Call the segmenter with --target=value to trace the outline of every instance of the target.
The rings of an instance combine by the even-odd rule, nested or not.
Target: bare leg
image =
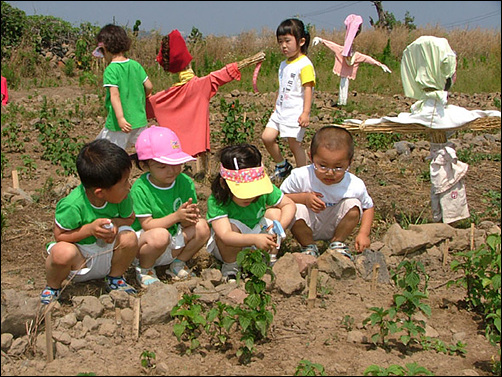
[[[308,226],[305,221],[300,219],[295,222],[291,229],[291,231],[296,240],[304,247],[310,244],[314,244],[313,234],[312,230]]]
[[[148,269],[152,267],[157,259],[164,253],[171,239],[170,234],[167,229],[161,228],[156,228],[143,232],[139,240],[139,250],[138,254],[139,264],[140,268]]]
[[[262,134],[262,140],[267,150],[276,164],[283,161],[283,157],[276,139],[278,135],[278,131],[272,128],[266,127]]]
[[[116,277],[124,276],[123,275],[129,267],[136,256],[139,250],[138,245],[138,240],[135,232],[131,231],[123,231],[118,234],[115,242],[116,248],[113,252],[110,271],[108,276]]]
[[[288,142],[291,150],[294,156],[296,164],[296,167],[306,166],[307,164],[307,158],[306,153],[302,146],[302,143],[297,141],[295,138],[288,138]]]
[[[46,271],[47,285],[55,289],[61,288],[61,284],[68,276],[71,270],[77,270],[86,267],[86,260],[81,253],[75,244],[66,242],[59,242],[51,248],[50,253],[45,262]]]
[[[183,229],[183,233],[185,240],[187,240],[185,247],[182,249],[177,250],[173,250],[172,256],[178,259],[185,262],[189,261],[206,243],[210,236],[210,230],[208,225],[206,221],[200,221],[193,226],[188,227]]]
[[[360,217],[360,211],[358,207],[352,207],[343,218],[335,229],[335,233],[331,241],[333,242],[336,241],[344,242],[352,233],[356,226],[358,225]]]

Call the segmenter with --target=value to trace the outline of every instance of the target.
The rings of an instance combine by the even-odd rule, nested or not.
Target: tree
[[[411,16],[407,10],[405,16],[404,23],[397,21],[392,12],[384,11],[382,1],[371,1],[374,5],[376,9],[378,17],[378,21],[374,22],[370,16],[370,23],[373,27],[386,29],[387,31],[391,31],[394,27],[404,25],[410,30],[416,29],[416,25],[413,24],[415,18]]]

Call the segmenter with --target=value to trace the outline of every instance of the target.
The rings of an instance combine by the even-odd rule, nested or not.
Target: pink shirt
[[[353,80],[356,78],[358,67],[360,63],[368,63],[373,65],[382,66],[382,64],[373,58],[367,55],[357,52],[350,58],[345,58],[342,54],[344,46],[339,45],[333,42],[327,40],[321,39],[322,43],[327,47],[334,52],[335,56],[335,62],[333,72],[337,75],[342,77],[346,77]],[[346,60],[347,59],[352,62],[352,65],[349,65]]]
[[[2,101],[2,105],[6,105],[8,101],[8,96],[7,81],[5,77],[1,76],[1,92],[4,97]]]
[[[196,76],[185,84],[171,87],[147,98],[147,119],[155,118],[160,126],[167,127],[174,131],[180,140],[182,150],[193,156],[210,150],[209,107],[211,98],[216,94],[219,87],[233,80],[240,80],[241,74],[237,67],[237,63],[232,63],[201,78]]]

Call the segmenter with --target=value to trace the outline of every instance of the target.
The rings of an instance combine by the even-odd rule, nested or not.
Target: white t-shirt
[[[320,192],[323,196],[321,199],[329,206],[335,205],[345,198],[355,198],[360,201],[363,210],[374,207],[372,199],[368,193],[365,184],[360,178],[349,172],[345,172],[344,178],[339,183],[331,185],[325,185],[316,177],[314,168],[311,164],[309,165],[293,169],[290,175],[281,184],[280,189],[286,194],[310,192]]]
[[[303,55],[298,58],[290,62],[286,60],[282,61],[279,68],[279,92],[275,109],[270,119],[280,124],[294,124],[298,126],[298,118],[303,111],[304,93],[303,84],[310,82],[315,82],[315,71],[312,63],[307,56]]]

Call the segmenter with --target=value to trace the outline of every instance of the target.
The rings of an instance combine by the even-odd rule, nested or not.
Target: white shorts
[[[279,136],[282,138],[295,138],[297,142],[302,142],[305,132],[306,128],[300,127],[298,124],[294,125],[285,124],[281,124],[270,119],[266,126],[266,127],[271,128],[279,132]]]
[[[347,198],[334,205],[328,207],[319,213],[314,212],[302,204],[296,204],[296,213],[292,224],[298,220],[304,220],[307,225],[312,231],[314,240],[330,240],[334,237],[335,230],[338,225],[348,212],[348,211],[354,207],[358,207],[360,212],[360,219],[362,215],[362,209],[360,201],[354,198]]]
[[[185,247],[185,242],[183,234],[183,230],[181,226],[178,226],[178,231],[175,235],[170,237],[171,240],[169,244],[166,248],[162,255],[160,255],[154,263],[153,267],[160,266],[168,265],[172,263],[175,259],[172,255],[172,250],[176,250]],[[145,231],[142,229],[136,232],[139,241],[140,237]],[[135,266],[139,266],[139,261],[136,257],[132,264]]]
[[[82,282],[97,279],[102,279],[108,275],[111,267],[111,262],[113,255],[113,249],[115,244],[115,240],[112,244],[102,244],[96,243],[84,245],[75,244],[83,256],[87,261],[87,266],[77,270],[72,270],[67,278],[77,282]],[[120,226],[118,229],[118,233],[125,231],[130,231],[134,232],[134,229],[129,226]],[[48,245],[47,250],[48,254],[50,254],[50,250],[57,242],[53,242]]]
[[[262,233],[264,227],[268,228],[269,226],[273,224],[272,220],[267,218],[263,217],[257,225],[252,229],[238,220],[233,219],[229,219],[230,223],[235,225],[239,230],[241,234],[257,234]],[[215,240],[215,232],[211,227],[211,235],[208,241],[206,246],[206,250],[211,254],[218,260],[223,262],[223,260],[220,253]]]
[[[119,146],[125,150],[131,147],[135,146],[136,141],[139,135],[144,129],[148,128],[148,126],[143,127],[134,129],[130,132],[126,133],[122,131],[112,131],[104,127],[95,139],[106,139],[110,141]]]

